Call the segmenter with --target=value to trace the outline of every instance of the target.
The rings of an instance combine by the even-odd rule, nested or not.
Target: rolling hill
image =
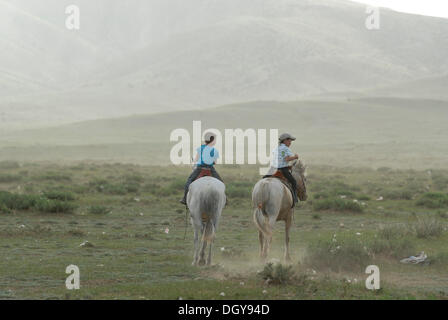
[[[17,128],[28,128],[100,118],[119,117],[128,115],[194,109],[251,101],[269,100],[280,101],[300,100],[307,96],[349,92],[362,92],[379,87],[397,86],[421,79],[442,77],[448,73],[448,20],[399,13],[385,9],[381,11],[381,30],[369,31],[364,27],[365,6],[342,0],[222,0],[212,1],[199,0],[183,1],[177,0],[125,1],[110,0],[86,1],[45,0],[38,2],[19,0],[2,0],[0,14],[1,37],[0,44],[0,108],[2,131]],[[78,4],[82,11],[81,30],[76,34],[64,28],[64,7],[69,4]]]
[[[176,144],[170,141],[170,134],[174,129],[183,128],[192,133],[193,121],[202,121],[202,130],[209,128],[219,129],[223,134],[225,129],[264,129],[277,128],[281,131],[287,131],[299,137],[293,148],[311,163],[340,165],[410,167],[416,168],[446,167],[448,150],[446,120],[448,116],[448,102],[425,99],[384,98],[378,97],[333,101],[334,102],[314,100],[289,102],[257,102],[230,105],[205,110],[173,112],[80,122],[68,125],[43,129],[28,130],[3,135],[0,139],[0,160],[37,161],[73,161],[86,159],[108,161],[119,161],[158,164],[169,164],[170,149]]]

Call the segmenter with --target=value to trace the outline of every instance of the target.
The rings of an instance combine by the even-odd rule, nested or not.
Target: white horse
[[[225,187],[224,183],[217,179],[212,177],[206,176],[195,181],[190,185],[187,197],[187,203],[190,213],[191,222],[194,228],[194,254],[193,265],[211,265],[212,245],[218,225],[219,219],[226,202]],[[205,251],[208,243],[209,245],[209,251],[207,260],[205,262]],[[201,240],[198,239],[201,234]]]
[[[286,261],[290,261],[289,244],[289,234],[292,223],[294,209],[292,208],[293,200],[291,193],[287,187],[277,178],[265,178],[257,182],[252,193],[252,200],[254,208],[254,222],[259,232],[260,254],[260,258],[264,261],[267,257],[272,238],[273,229],[276,221],[285,221],[285,252],[284,257]],[[305,173],[305,167],[301,161],[295,161],[292,167],[292,176],[296,179],[298,188],[297,192],[299,197],[302,201],[306,200]]]

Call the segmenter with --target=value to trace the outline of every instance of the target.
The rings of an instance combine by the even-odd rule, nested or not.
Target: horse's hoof
[[[205,260],[200,260],[198,263],[199,266],[204,266],[206,264]]]

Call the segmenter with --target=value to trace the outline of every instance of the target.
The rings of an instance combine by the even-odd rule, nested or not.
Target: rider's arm
[[[284,159],[288,162],[299,158],[298,154],[293,155],[295,156],[289,156]]]

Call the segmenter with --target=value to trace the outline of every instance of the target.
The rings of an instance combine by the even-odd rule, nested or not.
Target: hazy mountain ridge
[[[237,1],[173,0],[129,1],[45,0],[45,4],[21,0],[2,0],[0,4],[0,28],[7,37],[0,41],[0,93],[3,97],[0,103],[0,112],[3,116],[2,129],[25,124],[32,126],[135,114],[208,107],[253,100],[298,100],[308,95],[360,91],[370,88],[395,86],[422,78],[437,77],[448,73],[448,20],[396,13],[388,10],[381,10],[381,30],[369,31],[364,28],[365,6],[341,0],[281,0]],[[64,25],[64,7],[69,4],[77,4],[83,9],[80,32],[69,32]]]

